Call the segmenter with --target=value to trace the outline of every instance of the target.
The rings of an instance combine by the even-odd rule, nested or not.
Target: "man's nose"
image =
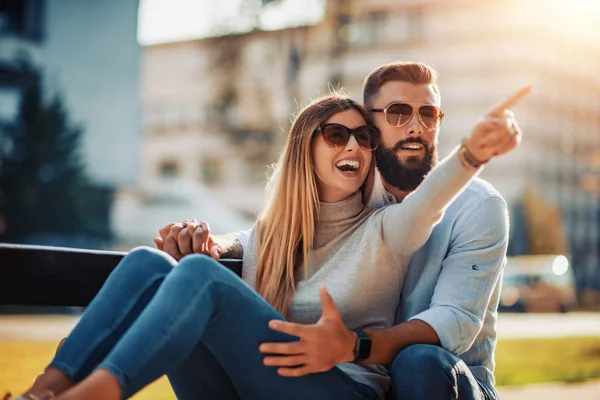
[[[421,135],[423,131],[423,129],[422,125],[419,120],[418,115],[417,116],[415,112],[412,116],[411,120],[408,122],[407,126],[407,130],[410,135]]]

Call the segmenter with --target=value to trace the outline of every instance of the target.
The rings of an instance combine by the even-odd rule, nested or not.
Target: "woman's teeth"
[[[361,164],[357,161],[351,160],[342,160],[337,163],[336,162],[336,167],[343,171],[354,171],[359,169]]]

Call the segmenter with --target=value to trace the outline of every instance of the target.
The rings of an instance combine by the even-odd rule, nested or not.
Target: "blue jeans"
[[[461,359],[439,346],[419,344],[407,347],[396,356],[390,368],[392,379],[393,400],[407,399],[416,400],[422,399],[434,400],[498,400],[499,397],[493,388],[475,378],[467,366]]]
[[[376,399],[374,389],[354,381],[337,368],[324,373],[314,374],[298,378],[287,378],[277,375],[276,368],[264,366],[258,347],[261,342],[293,341],[298,338],[270,330],[266,324],[273,319],[284,319],[269,304],[235,274],[207,256],[193,255],[185,257],[179,264],[165,253],[149,248],[139,248],[128,254],[113,272],[83,315],[80,321],[59,351],[50,365],[61,370],[78,383],[97,368],[108,370],[118,379],[124,397],[127,398],[163,375],[167,374],[178,399]]]

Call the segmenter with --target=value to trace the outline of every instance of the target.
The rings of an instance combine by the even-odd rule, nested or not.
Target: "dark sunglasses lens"
[[[322,134],[327,143],[335,147],[345,146],[348,142],[349,138],[349,134],[348,130],[344,127],[335,125],[325,125],[322,129]]]
[[[411,105],[402,103],[395,103],[388,106],[386,114],[386,119],[389,124],[393,126],[401,126],[407,123],[411,119],[413,109]]]
[[[421,106],[419,109],[419,115],[422,122],[424,126],[430,129],[434,129],[438,127],[441,121],[440,116],[440,111],[436,107],[430,106]]]
[[[366,126],[362,126],[354,130],[354,135],[356,140],[359,145],[360,146],[364,148],[370,148],[370,145],[371,141],[370,136],[371,136],[367,127]]]
[[[377,146],[378,142],[378,138],[377,131],[373,127],[365,126],[361,126],[354,131],[354,135],[358,144],[362,147],[369,150],[374,150]]]

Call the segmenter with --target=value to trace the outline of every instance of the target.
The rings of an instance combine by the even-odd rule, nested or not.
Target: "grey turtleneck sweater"
[[[399,203],[376,210],[363,206],[361,194],[357,193],[344,201],[333,203],[321,203],[315,230],[315,238],[309,262],[309,273],[305,279],[300,280],[287,317],[289,321],[307,324],[316,323],[321,315],[321,308],[319,292],[321,286],[325,285],[339,309],[345,324],[349,329],[362,328],[386,328],[393,325],[396,311],[406,272],[412,254],[426,242],[434,225],[440,220],[444,210],[474,176],[475,172],[469,171],[462,166],[454,151],[433,170],[416,190]],[[375,389],[382,399],[389,386],[390,380],[385,367],[380,365],[345,363],[337,366],[352,378]],[[244,251],[242,277],[249,285],[255,288],[257,265],[257,246],[254,228]]]

